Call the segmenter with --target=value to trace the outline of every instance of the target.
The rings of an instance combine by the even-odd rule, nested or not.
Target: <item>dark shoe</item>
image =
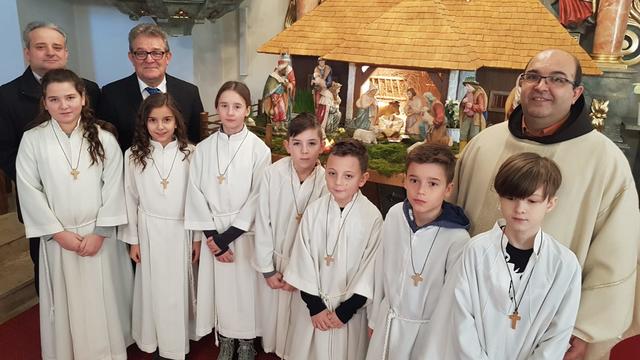
[[[250,339],[252,340],[239,340],[238,353],[238,360],[255,360],[257,353],[254,347],[254,339]]]
[[[217,360],[233,360],[234,352],[234,339],[226,337],[219,335],[219,348],[220,350],[218,355]]]

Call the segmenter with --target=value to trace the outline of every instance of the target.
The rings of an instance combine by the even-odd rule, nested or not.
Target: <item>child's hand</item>
[[[221,262],[225,263],[229,263],[234,262],[234,254],[232,250],[230,249],[229,248],[226,252],[218,256],[215,256],[216,259]]]
[[[337,316],[335,313],[336,312],[332,312],[328,314],[328,318],[330,322],[331,328],[336,328],[336,329],[340,328],[345,325],[344,324]]]
[[[197,263],[200,257],[201,245],[201,241],[194,241],[192,244],[192,254],[191,259],[192,263]]]
[[[292,292],[298,289],[296,289],[296,288],[285,281],[283,281],[284,284],[281,290],[286,291]]]
[[[129,253],[130,258],[136,263],[140,263],[141,260],[140,255],[140,248],[139,244],[135,244],[130,246]]]
[[[321,312],[311,317],[312,323],[314,327],[315,328],[322,331],[326,331],[330,329],[331,328],[330,321],[328,317],[329,313],[329,311],[325,309]]]
[[[230,263],[234,261],[234,256],[233,250],[229,249],[223,254],[216,256],[219,252],[220,254],[221,250],[214,241],[212,237],[208,237],[206,243],[208,247],[216,259],[221,262],[226,263]]]
[[[367,333],[369,340],[372,337],[373,333],[374,330],[372,328],[368,327],[367,329]]]
[[[565,354],[563,360],[583,360],[585,355],[588,343],[581,339],[575,336],[571,336],[570,341],[570,347]]]
[[[68,231],[62,231],[53,235],[53,238],[63,249],[74,252],[78,252],[80,245],[82,241],[82,237],[78,234]]]
[[[213,237],[208,237],[206,241],[206,244],[214,256],[221,251],[221,250],[213,240]]]
[[[79,248],[78,254],[81,256],[94,256],[100,249],[102,245],[104,238],[103,236],[95,234],[89,234],[84,236]]]
[[[280,272],[276,272],[275,274],[267,278],[265,278],[265,280],[270,288],[273,289],[280,289],[286,284],[282,279],[282,275]]]

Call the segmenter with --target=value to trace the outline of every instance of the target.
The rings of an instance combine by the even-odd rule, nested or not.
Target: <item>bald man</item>
[[[638,196],[628,161],[620,150],[611,140],[592,128],[581,84],[582,71],[579,61],[572,55],[561,50],[552,49],[540,52],[532,58],[520,78],[521,94],[521,105],[514,110],[508,121],[488,128],[469,142],[458,163],[452,200],[464,208],[472,224],[470,232],[472,236],[490,229],[500,214],[497,207],[498,197],[491,184],[500,164],[511,155],[522,152],[535,152],[552,159],[560,166],[563,179],[558,195],[558,206],[545,219],[543,228],[575,253],[582,267],[582,286],[580,306],[569,349],[564,360],[589,359],[608,359],[609,349],[624,337],[638,333],[631,326],[640,299],[636,298],[638,257],[640,240],[640,213],[638,207]]]

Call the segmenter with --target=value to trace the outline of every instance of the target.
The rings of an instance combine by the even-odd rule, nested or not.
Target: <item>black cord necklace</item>
[[[333,261],[335,260],[333,255],[334,255],[339,241],[341,232],[343,227],[346,222],[349,215],[356,203],[359,193],[356,194],[348,211],[345,216],[343,221],[339,228],[339,231],[333,246],[330,254],[328,251],[328,220],[331,198],[331,196],[328,197],[327,208],[327,212],[325,222],[325,255],[324,259],[326,263],[326,266],[330,266]]]
[[[76,181],[80,172],[78,169],[84,140],[84,135],[81,140],[79,153],[77,159],[76,165],[77,166],[73,167],[71,160],[65,151],[55,130],[53,126],[53,118],[50,123],[51,127],[53,133],[62,152],[71,170],[70,174]]]
[[[431,252],[436,241],[438,235],[441,228],[439,225],[436,233],[431,244],[421,268],[420,272],[417,272],[414,262],[413,255],[412,237],[411,235],[412,231],[410,229],[409,241],[410,249],[411,263],[413,274],[411,278],[415,287],[419,286],[419,283],[423,281],[422,275]]]
[[[316,183],[317,169],[317,165],[314,169],[313,184],[311,192],[305,203],[305,204],[301,212],[298,208],[294,185],[293,180],[293,173],[294,171],[293,160],[291,160],[290,173],[290,180],[292,193],[294,201],[294,205],[296,210],[296,222],[300,223],[302,216],[314,194]]]
[[[168,180],[170,176],[176,160],[179,148],[179,144],[176,144],[176,148],[173,159],[168,173],[165,178],[162,175],[156,163],[152,152],[151,157],[152,163],[158,174],[161,180],[160,184],[165,192],[169,184]]]
[[[219,155],[219,151],[218,147],[220,134],[221,131],[218,132],[218,137],[216,140],[216,152],[217,170],[218,174],[217,178],[219,184],[222,184],[226,178],[227,173],[231,164],[235,158],[238,154],[243,144],[247,137],[249,132],[247,131],[235,152],[229,161],[223,172],[221,174],[220,169],[221,169],[219,160],[220,156]],[[230,144],[232,134],[228,135],[229,139]]]
[[[516,329],[517,321],[521,320],[518,310],[527,289],[536,267],[538,261],[535,262],[523,289],[521,296],[519,300],[516,299],[516,293],[512,275],[507,262],[506,255],[503,248],[502,243],[504,236],[506,226],[502,230],[499,244],[510,280],[509,293],[510,299],[514,307],[512,314],[508,316],[511,322],[511,328],[515,330]],[[543,238],[543,233],[544,232],[540,231],[540,245],[538,251],[536,254],[538,257],[542,246]]]

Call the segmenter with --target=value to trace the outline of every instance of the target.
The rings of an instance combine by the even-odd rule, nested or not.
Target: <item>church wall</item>
[[[3,69],[0,73],[0,84],[10,81],[23,72],[24,68],[24,62],[22,52],[22,48],[21,35],[19,23],[17,6],[15,0],[0,0],[0,5],[3,10],[0,14],[0,21],[3,25],[3,34],[5,38],[5,44],[3,44],[3,54],[0,58],[0,69]]]
[[[29,22],[36,21],[46,21],[55,23],[62,27],[68,34],[67,45],[70,50],[68,64],[68,68],[77,71],[79,62],[78,54],[81,52],[78,49],[76,40],[78,36],[74,36],[76,23],[72,9],[72,5],[69,1],[63,0],[49,0],[45,1],[33,0],[15,0],[18,9],[19,25],[19,33]],[[91,74],[81,74],[86,77],[93,75]]]

